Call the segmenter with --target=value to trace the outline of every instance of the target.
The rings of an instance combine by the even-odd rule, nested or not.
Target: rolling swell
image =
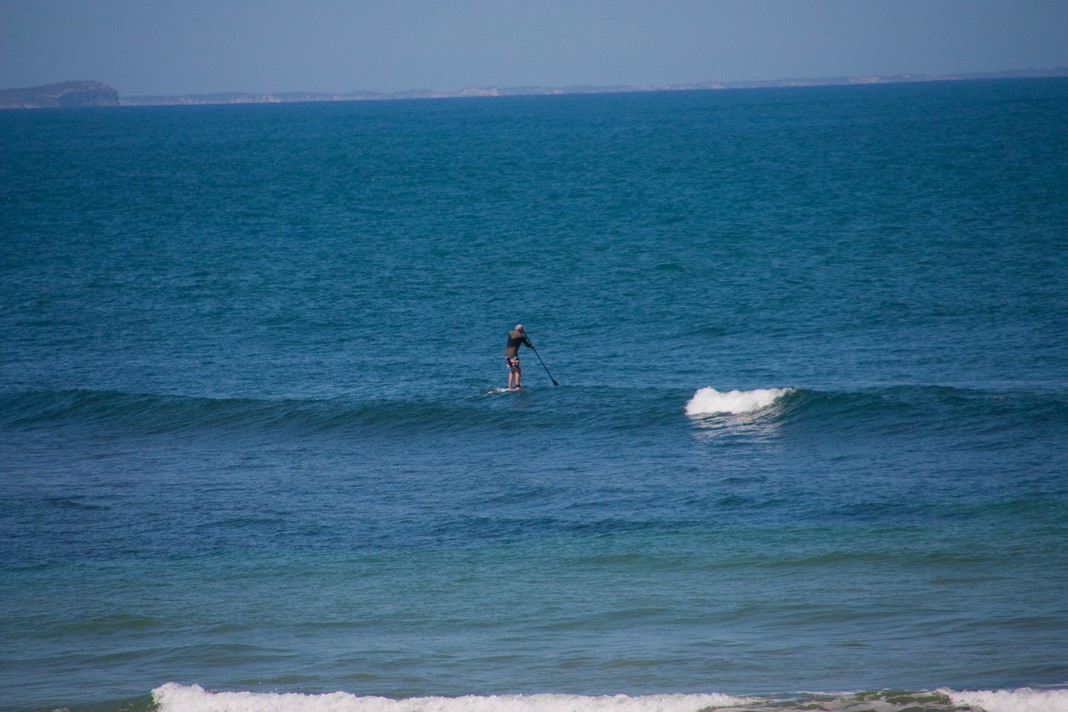
[[[1062,427],[1068,422],[1068,399],[1063,395],[1028,392],[1009,392],[920,385],[905,385],[849,391],[824,391],[800,389],[785,395],[780,402],[770,407],[782,425],[800,429],[830,429],[836,432],[891,435],[922,433],[926,435],[968,432],[977,437],[1004,432],[1006,428],[1026,428],[1031,431],[1037,424],[1048,424],[1051,428]]]
[[[565,388],[496,395],[471,394],[467,391],[433,396],[405,396],[359,400],[347,398],[313,399],[211,398],[207,397],[77,389],[0,395],[0,428],[29,431],[57,430],[138,435],[262,432],[301,435],[332,434],[393,434],[404,435],[477,431],[502,432],[537,429],[617,431],[636,430],[677,421],[677,393],[655,389]]]
[[[737,412],[691,413],[691,405],[706,389],[699,389],[685,406],[690,424],[699,433],[724,443],[774,439],[798,440],[810,446],[858,443],[874,448],[905,447],[930,453],[969,452],[992,455],[1020,454],[1020,447],[1029,447],[1037,469],[1044,469],[1043,463],[1065,449],[1062,434],[1068,426],[1068,396],[1058,393],[1000,391],[924,385],[903,385],[842,391],[795,388],[742,391],[734,400],[752,396],[752,408]],[[777,394],[769,403],[766,395],[773,392]]]
[[[461,429],[472,426],[471,414],[439,401],[388,401],[355,402],[346,400],[214,398],[84,390],[12,394],[1,398],[3,427],[28,430],[69,429],[93,431],[117,431],[127,435],[188,434],[200,432],[288,432],[297,434],[429,428],[438,429]]]
[[[684,391],[664,388],[603,388],[576,386],[494,396],[448,394],[431,397],[406,397],[370,399],[301,399],[217,398],[77,389],[0,395],[0,427],[16,430],[68,429],[141,435],[211,432],[281,432],[299,434],[375,432],[384,433],[511,431],[522,429],[591,430],[599,432],[641,431],[690,423],[704,429],[739,431],[756,426],[773,426],[779,431],[893,436],[922,434],[926,437],[965,433],[975,443],[1003,440],[1008,435],[1034,438],[1057,432],[1068,425],[1068,395],[1044,393],[992,391],[921,385],[844,391],[780,388],[722,394],[732,402],[753,403],[734,412],[691,412],[691,405],[706,388],[701,389],[688,401]]]

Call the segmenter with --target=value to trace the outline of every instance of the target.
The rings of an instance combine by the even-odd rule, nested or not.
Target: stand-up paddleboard
[[[484,395],[490,395],[506,393],[515,393],[521,391],[525,389],[519,388],[515,388],[511,389],[507,388],[491,388],[483,392]]]

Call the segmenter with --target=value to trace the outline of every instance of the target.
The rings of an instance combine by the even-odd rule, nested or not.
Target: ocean
[[[0,111],[0,712],[699,712],[752,710],[1064,712],[1068,704],[1068,79],[1035,79],[862,86],[309,104]],[[537,349],[521,349],[522,391],[505,392],[504,338],[520,322]]]

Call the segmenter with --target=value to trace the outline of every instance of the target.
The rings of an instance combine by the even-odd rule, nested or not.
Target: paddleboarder
[[[521,389],[521,373],[520,360],[518,354],[519,348],[522,344],[533,350],[534,345],[527,337],[522,324],[517,324],[513,330],[509,332],[504,353],[507,367],[509,371],[508,384],[508,390],[514,390]]]

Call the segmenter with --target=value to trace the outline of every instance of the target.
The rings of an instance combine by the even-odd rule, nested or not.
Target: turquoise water
[[[1068,702],[1068,138],[1068,81],[1058,79],[887,86],[302,105],[0,112],[0,651],[2,710],[357,710],[697,712],[702,709],[904,709],[1063,710]],[[508,381],[502,354],[506,332],[522,321],[538,350],[523,350],[523,392],[485,395]]]

